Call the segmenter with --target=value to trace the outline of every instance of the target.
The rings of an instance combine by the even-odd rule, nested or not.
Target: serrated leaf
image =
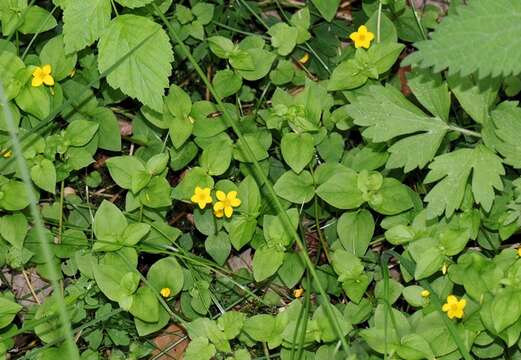
[[[459,73],[463,77],[477,71],[479,78],[503,76],[521,73],[521,64],[518,60],[521,55],[521,39],[518,35],[521,30],[521,2],[508,0],[473,0],[466,6],[459,6],[457,13],[451,14],[444,19],[431,36],[431,40],[420,41],[414,45],[419,49],[402,63],[410,65],[414,64],[423,68],[432,67],[436,73],[448,68],[450,73]]]
[[[495,135],[500,139],[499,143],[495,145],[496,149],[505,159],[504,162],[516,168],[521,168],[521,144],[519,140],[519,135],[521,132],[521,108],[519,107],[517,102],[504,102],[491,112],[491,116],[495,129]]]
[[[107,77],[107,81],[113,88],[118,89],[131,97],[136,98],[144,104],[157,111],[162,112],[164,90],[169,84],[168,79],[171,73],[171,63],[173,59],[172,48],[167,35],[160,25],[145,17],[127,14],[113,19],[98,43],[99,55],[99,69],[101,73],[107,70],[120,60],[122,55],[134,50],[131,55],[120,63]]]
[[[424,199],[428,204],[428,211],[431,218],[445,213],[447,217],[451,216],[460,206],[463,199],[468,180],[472,172],[471,187],[475,202],[481,205],[485,211],[489,211],[495,198],[494,189],[503,190],[503,185],[501,177],[505,172],[500,158],[483,145],[479,145],[474,149],[460,149],[437,157],[429,166],[431,170],[425,179],[424,184],[438,182],[430,191]]]
[[[95,42],[101,35],[108,26],[110,22],[111,10],[110,0],[71,0],[64,10],[63,19],[64,23],[63,28],[65,47],[66,54],[69,54],[81,50]]]
[[[346,106],[346,111],[354,120],[354,124],[367,127],[363,132],[363,136],[375,142],[384,142],[399,138],[388,150],[391,154],[386,166],[392,168],[404,167],[404,171],[408,172],[416,168],[423,168],[435,155],[448,129],[448,125],[439,118],[426,115],[422,111],[409,101],[397,90],[391,87],[371,86],[366,94],[357,97],[350,105]]]

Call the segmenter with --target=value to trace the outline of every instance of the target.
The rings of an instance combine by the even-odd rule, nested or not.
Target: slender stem
[[[423,39],[426,40],[427,40],[427,36],[424,28],[422,24],[419,16],[414,5],[413,0],[409,0],[410,5],[412,9],[416,23],[421,33]]]
[[[232,129],[240,141],[239,144],[249,163],[252,163],[255,172],[262,184],[264,184],[281,220],[284,227],[290,236],[294,238],[299,250],[299,254],[309,270],[324,303],[326,315],[327,316],[342,344],[343,349],[347,354],[349,351],[349,347],[340,326],[339,321],[335,316],[329,299],[321,283],[313,263],[304,247],[303,243],[293,226],[291,221],[275,192],[273,186],[257,161],[250,146],[244,137],[242,132],[237,123],[230,115],[221,98],[217,93],[205,73],[201,68],[187,47],[181,40],[177,32],[165,17],[157,5],[153,1],[152,5],[160,19],[163,21],[173,39],[190,62],[203,82],[209,89],[217,104],[218,109],[223,112],[223,117],[226,122]]]
[[[318,199],[315,195],[314,202],[314,215],[315,219],[316,229],[322,248],[327,259],[329,263],[332,263],[332,261],[329,253],[328,244],[327,240],[324,237],[322,232],[320,228],[319,212],[318,203]]]
[[[58,231],[58,235],[57,240],[59,245],[62,241],[62,237],[63,223],[64,215],[63,211],[64,205],[64,181],[61,181],[60,192],[60,201],[59,205],[60,207],[60,214]]]
[[[377,21],[377,35],[376,42],[379,43],[380,43],[381,39],[381,27],[382,9],[383,6],[381,0],[379,0],[378,10]]]
[[[270,356],[268,347],[266,342],[262,342],[264,354],[265,354],[265,359],[269,359],[271,358]]]
[[[56,11],[57,7],[58,6],[54,6],[54,8],[49,13],[43,22],[41,23],[39,28],[37,32],[34,34],[29,43],[25,49],[21,57],[21,58],[23,61],[25,57],[32,46],[32,45],[40,33],[41,29],[43,29],[43,28],[47,22],[52,16],[52,14]]]
[[[455,131],[465,135],[481,138],[482,136],[480,133],[470,130],[454,125],[449,125],[449,129],[453,131]]]

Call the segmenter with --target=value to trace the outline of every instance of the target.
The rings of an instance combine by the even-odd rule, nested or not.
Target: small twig
[[[22,269],[22,273],[28,287],[36,303],[40,305],[41,303],[34,289],[26,272],[24,269]]]

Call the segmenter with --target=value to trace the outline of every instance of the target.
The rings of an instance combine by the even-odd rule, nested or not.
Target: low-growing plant
[[[314,359],[521,359],[521,249],[517,236],[521,228],[521,108],[516,99],[521,89],[519,51],[521,4],[515,0],[424,1],[388,0],[341,1],[337,0],[197,1],[145,0],[1,0],[0,13],[0,359],[171,359],[170,350],[182,347],[185,360]]]

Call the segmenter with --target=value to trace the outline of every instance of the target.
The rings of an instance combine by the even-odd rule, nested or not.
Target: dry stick
[[[22,273],[28,287],[36,303],[40,305],[41,303],[35,291],[27,274],[25,270],[23,269],[22,268]]]
[[[256,160],[253,152],[247,141],[245,141],[241,130],[225,108],[222,100],[206,77],[206,75],[172,26],[156,4],[152,3],[154,9],[169,31],[171,35],[191,63],[203,82],[208,88],[216,101],[219,109],[223,112],[224,119],[241,141],[241,147],[250,162],[252,162],[253,168],[262,182],[266,187],[284,227],[294,239],[299,249],[299,253],[315,282],[316,287],[323,299],[327,318],[332,325],[341,342],[343,350],[347,353],[349,352],[349,347],[338,320],[335,315],[328,297],[321,283],[313,263],[306,251],[302,241],[293,226],[274,190],[273,186],[268,178]]]

